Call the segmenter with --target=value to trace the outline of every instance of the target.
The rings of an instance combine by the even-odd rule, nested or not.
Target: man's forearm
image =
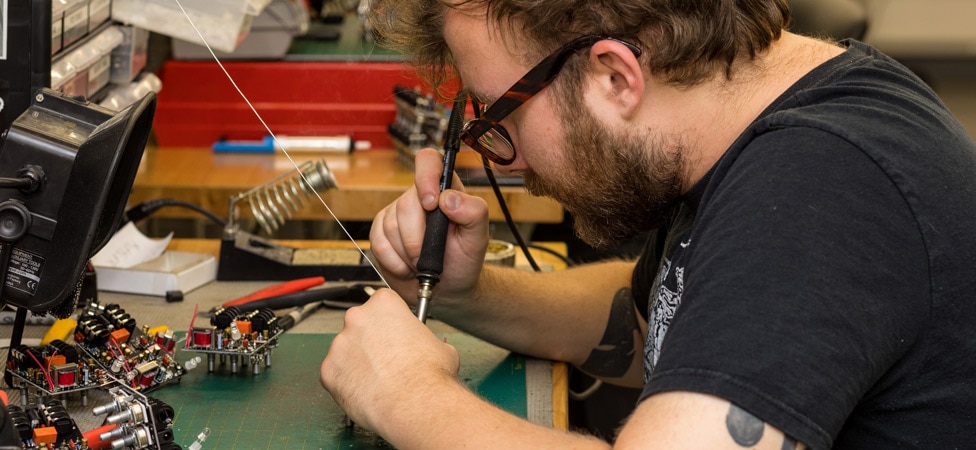
[[[483,271],[476,294],[470,299],[462,299],[436,304],[432,311],[438,318],[471,334],[508,349],[532,356],[565,361],[579,365],[591,358],[593,351],[605,341],[609,320],[618,321],[621,315],[619,311],[611,315],[616,299],[619,310],[621,294],[628,297],[633,263],[618,261],[583,266],[557,272],[535,273],[489,266]],[[641,332],[622,332],[617,328],[617,332],[632,340]],[[641,327],[639,320],[613,325],[635,327]],[[632,301],[623,303],[624,307],[632,308]]]
[[[605,449],[610,447],[604,441],[588,436],[547,428],[522,419],[483,400],[458,382],[450,381],[424,386],[425,392],[414,392],[399,399],[399,406],[388,411],[394,415],[377,424],[378,432],[397,448],[430,450],[468,448],[552,448]]]

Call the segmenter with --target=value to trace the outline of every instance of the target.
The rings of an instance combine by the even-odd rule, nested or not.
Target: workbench
[[[230,198],[269,181],[278,175],[293,169],[292,163],[284,154],[216,153],[206,148],[150,148],[146,150],[129,198],[130,206],[148,200],[170,198],[195,204],[221,217],[227,217]],[[323,158],[335,177],[338,187],[323,194],[322,198],[340,221],[371,221],[379,210],[392,202],[414,184],[414,170],[397,161],[397,152],[391,150],[371,149],[347,153],[292,152],[296,164]],[[530,195],[520,186],[500,187],[515,222],[538,223],[560,223],[563,219],[563,207],[553,200]],[[468,192],[485,199],[489,206],[489,216],[491,221],[503,221],[504,217],[489,186],[468,187]],[[314,204],[307,202],[304,208],[293,215],[292,219],[335,220],[329,212],[313,198]],[[156,213],[153,217],[200,218],[198,214],[182,208],[167,208]],[[480,157],[470,149],[459,154],[458,167],[480,166]],[[251,214],[244,208],[242,218]]]
[[[351,448],[358,449],[391,448],[382,438],[357,427],[347,428],[341,411],[319,383],[318,371],[332,338],[342,327],[344,309],[320,309],[281,336],[279,346],[273,350],[273,364],[256,375],[249,370],[230,371],[227,364],[219,365],[213,373],[208,373],[206,362],[189,372],[178,384],[157,390],[150,395],[171,405],[176,411],[173,429],[176,443],[186,448],[206,426],[211,432],[203,448],[268,448]],[[461,359],[460,378],[479,395],[516,415],[547,426],[565,430],[568,425],[568,371],[567,365],[516,355],[461,332],[433,318],[427,322],[433,332],[458,348]],[[165,325],[177,332],[185,332],[196,309],[204,310],[272,284],[264,281],[213,282],[187,294],[182,302],[168,303],[162,298],[99,291],[99,302],[103,305],[117,302],[142,326]],[[216,240],[174,239],[168,249],[216,254],[220,245]],[[87,407],[69,403],[73,416],[94,421],[90,409],[100,402],[96,394]],[[533,252],[539,264],[555,269],[562,268],[560,261],[544,252]],[[349,247],[351,242],[318,242],[305,243],[317,247]],[[28,326],[24,338],[43,336],[44,327]],[[182,362],[199,354],[176,351],[177,360]],[[86,430],[101,425],[81,420],[78,427]],[[0,326],[0,336],[9,338],[11,326]],[[8,390],[13,405],[18,401],[19,391]],[[565,251],[559,244],[548,244],[550,248]],[[524,264],[524,258],[519,253],[516,264]],[[282,244],[298,246],[301,242],[287,241]],[[411,380],[404,380],[407,389]]]

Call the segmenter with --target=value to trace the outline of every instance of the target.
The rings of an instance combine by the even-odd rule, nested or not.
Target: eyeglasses
[[[638,58],[642,51],[634,45],[612,37],[590,35],[578,38],[568,43],[544,59],[528,72],[490,106],[485,105],[480,116],[466,123],[462,129],[460,137],[463,142],[488,159],[499,165],[510,165],[515,159],[516,152],[510,136],[499,122],[551,83],[559,73],[571,55],[575,52],[603,40],[610,40],[623,44]]]

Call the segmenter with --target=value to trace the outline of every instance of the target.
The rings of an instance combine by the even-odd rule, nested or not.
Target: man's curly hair
[[[536,60],[574,38],[585,35],[607,35],[632,42],[643,50],[642,60],[654,75],[673,85],[692,86],[723,70],[726,79],[733,76],[733,63],[743,58],[750,60],[769,46],[789,24],[789,9],[785,0],[459,0],[371,0],[366,20],[380,44],[407,55],[435,89],[454,72],[454,59],[444,39],[444,21],[449,8],[461,8],[467,13],[487,16],[519,38],[519,47]]]

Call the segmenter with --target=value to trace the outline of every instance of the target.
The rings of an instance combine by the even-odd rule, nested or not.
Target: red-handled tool
[[[302,291],[325,283],[325,278],[321,276],[312,277],[293,280],[281,283],[264,288],[240,298],[224,303],[222,306],[226,307],[238,305],[255,300]]]

